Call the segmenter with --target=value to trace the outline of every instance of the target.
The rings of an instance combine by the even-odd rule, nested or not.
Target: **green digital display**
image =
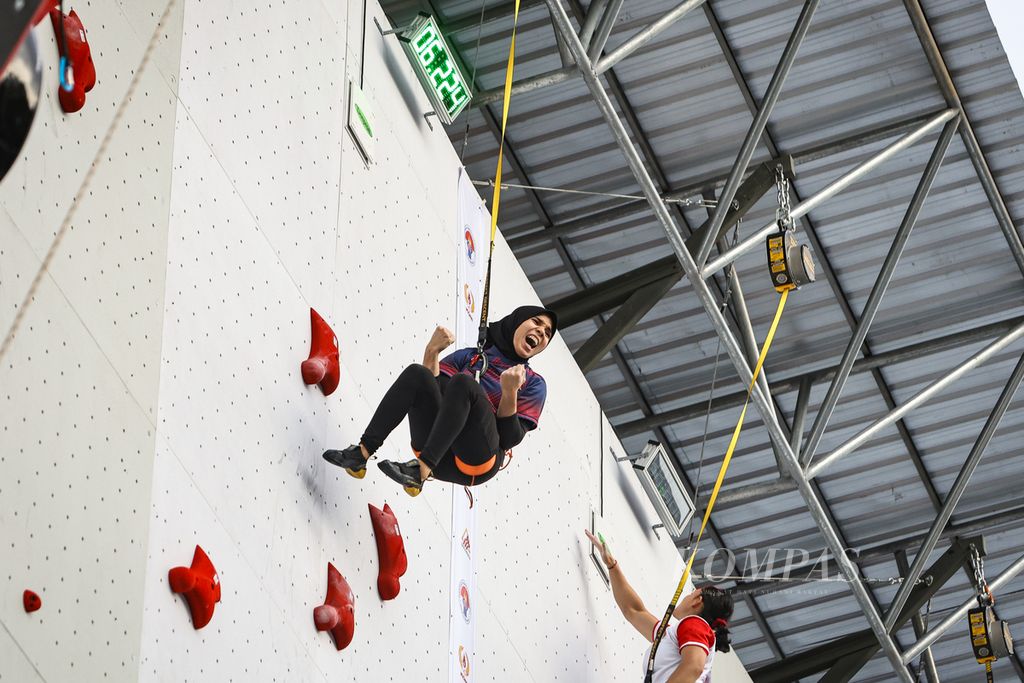
[[[470,89],[458,66],[453,54],[443,37],[433,18],[428,15],[421,14],[402,36],[404,45],[419,79],[424,87],[438,117],[446,124],[452,123],[471,101]]]

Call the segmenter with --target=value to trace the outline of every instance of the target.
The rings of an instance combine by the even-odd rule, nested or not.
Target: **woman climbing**
[[[728,652],[730,648],[728,622],[733,612],[733,598],[727,591],[712,586],[706,586],[695,590],[681,600],[673,613],[678,622],[666,631],[666,637],[657,650],[654,665],[653,683],[710,683],[714,651]],[[640,598],[627,581],[618,561],[611,555],[606,543],[585,530],[587,538],[600,552],[602,560],[608,569],[614,599],[626,620],[651,643],[659,625],[659,619],[647,610]],[[650,651],[649,647],[643,658],[645,673]]]
[[[410,496],[418,495],[428,478],[471,486],[482,484],[492,478],[503,465],[506,452],[521,442],[526,433],[537,426],[546,395],[546,381],[528,366],[528,361],[546,348],[557,328],[557,317],[553,311],[535,306],[523,306],[488,326],[485,348],[486,366],[478,384],[474,376],[484,365],[477,348],[462,348],[439,361],[440,353],[455,341],[448,329],[438,326],[426,347],[422,363],[407,366],[385,394],[359,442],[343,450],[326,450],[322,456],[329,462],[343,468],[356,478],[365,476],[366,462],[407,415],[409,419],[412,448],[418,458],[402,463],[384,460],[377,465],[389,478],[401,484]]]

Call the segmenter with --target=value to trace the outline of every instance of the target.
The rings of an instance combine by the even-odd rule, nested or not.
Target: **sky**
[[[1024,43],[1021,39],[1022,30],[1024,30],[1024,0],[985,0],[1012,69],[1019,85],[1024,84]]]

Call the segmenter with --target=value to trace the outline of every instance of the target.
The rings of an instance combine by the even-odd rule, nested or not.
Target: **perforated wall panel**
[[[164,281],[175,102],[173,86],[180,47],[180,6],[156,40],[153,60],[140,71],[140,61],[167,2],[146,0],[132,3],[67,3],[83,18],[99,77],[81,113],[64,115],[57,101],[57,49],[49,20],[34,29],[44,64],[43,96],[21,157],[0,185],[0,330],[6,334],[80,187],[83,199],[27,310],[19,331],[0,365],[0,576],[0,681],[134,680],[138,668],[164,304]],[[23,589],[33,589],[42,599],[42,609],[27,615],[21,605]],[[82,187],[102,139],[113,125],[112,143],[98,159],[91,180]],[[137,76],[135,95],[124,101],[130,81]],[[123,117],[114,125],[115,110],[123,103]]]

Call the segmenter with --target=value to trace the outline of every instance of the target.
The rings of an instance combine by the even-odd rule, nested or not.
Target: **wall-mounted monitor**
[[[664,447],[656,441],[649,441],[640,456],[632,460],[632,465],[643,487],[648,495],[666,530],[674,540],[682,537],[684,528],[694,513],[694,505],[686,491]]]

